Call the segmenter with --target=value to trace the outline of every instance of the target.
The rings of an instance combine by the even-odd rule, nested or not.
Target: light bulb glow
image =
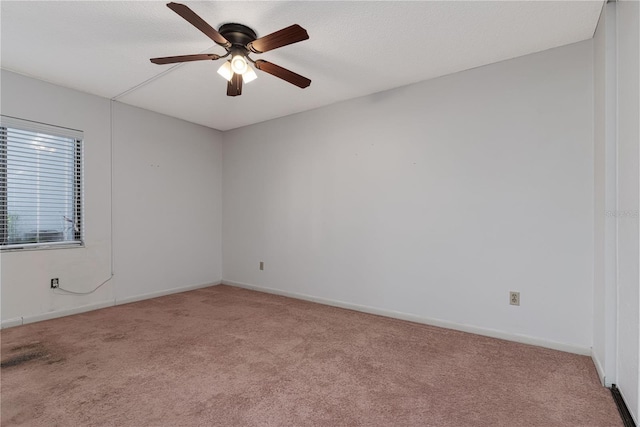
[[[246,71],[248,67],[247,62],[243,55],[239,54],[234,54],[231,60],[231,68],[234,73],[240,74],[244,74]]]
[[[230,61],[225,61],[223,65],[219,68],[217,72],[224,78],[229,82],[232,78],[234,73],[232,72]]]
[[[246,72],[242,75],[244,84],[245,83],[248,83],[256,79],[257,78],[257,74],[255,72],[251,67],[247,66],[247,68]]]

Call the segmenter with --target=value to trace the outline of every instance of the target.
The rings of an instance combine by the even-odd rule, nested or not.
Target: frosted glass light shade
[[[232,78],[234,73],[232,72],[230,61],[225,61],[222,66],[217,70],[218,74],[219,74],[229,82]]]
[[[239,74],[244,74],[247,70],[248,67],[247,62],[243,55],[239,54],[237,54],[232,56],[231,63],[231,68],[234,73]]]
[[[247,66],[247,68],[246,72],[242,75],[244,84],[245,83],[248,83],[256,79],[257,78],[257,74],[255,72],[251,67]]]

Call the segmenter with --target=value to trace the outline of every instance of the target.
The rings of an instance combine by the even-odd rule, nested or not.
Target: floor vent
[[[625,427],[637,427],[632,417],[626,404],[623,399],[621,394],[619,390],[615,384],[612,384],[610,390],[619,412]]]

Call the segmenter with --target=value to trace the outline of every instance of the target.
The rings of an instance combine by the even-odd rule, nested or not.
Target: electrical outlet
[[[59,278],[52,278],[51,281],[51,288],[54,289],[59,287]]]
[[[520,306],[520,293],[518,292],[513,292],[513,291],[509,293],[509,299],[510,305]]]
[[[264,270],[264,263],[262,260],[259,264],[259,268],[260,270]]]

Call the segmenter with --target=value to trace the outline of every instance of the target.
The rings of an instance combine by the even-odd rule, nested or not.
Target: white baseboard
[[[224,280],[217,282],[193,285],[154,292],[113,300],[96,303],[78,307],[18,318],[3,320],[0,325],[2,329],[21,325],[85,312],[116,305],[120,305],[153,298],[222,284],[290,297],[342,308],[419,323],[517,342],[583,355],[591,356],[601,379],[604,383],[604,377],[601,365],[589,347],[581,347],[503,331],[463,324],[421,316],[356,304],[298,293],[237,282]]]
[[[22,316],[22,324],[27,324],[71,315],[99,309],[115,305],[113,300],[100,302],[67,309],[58,310],[40,314],[27,316]],[[3,321],[3,328],[5,327]]]
[[[293,292],[227,280],[223,280],[221,284],[268,293],[304,300],[356,311],[409,321],[434,326],[516,342],[587,356],[592,354],[592,348],[562,343],[529,336],[453,322],[394,311],[340,301]]]
[[[116,299],[115,305],[119,305],[126,304],[139,301],[163,296],[197,289],[219,285],[221,284],[221,280],[216,282],[210,282],[203,284],[191,285],[183,287],[173,288],[149,293],[137,295],[120,299]]]
[[[58,310],[40,314],[5,320],[0,323],[0,328],[4,329],[30,323],[52,319],[95,310],[112,306],[126,304],[134,302],[158,297],[217,285],[222,284],[219,280],[218,282],[194,285],[164,290],[125,298],[118,300],[112,300],[95,303],[67,309]]]
[[[20,318],[16,318],[4,320],[0,323],[0,328],[3,329],[22,325],[23,323],[23,317],[18,317]]]
[[[594,364],[599,378],[602,385],[605,386],[611,386],[609,385],[611,384],[607,385],[606,380],[604,369],[596,354],[592,350],[591,357]]]

